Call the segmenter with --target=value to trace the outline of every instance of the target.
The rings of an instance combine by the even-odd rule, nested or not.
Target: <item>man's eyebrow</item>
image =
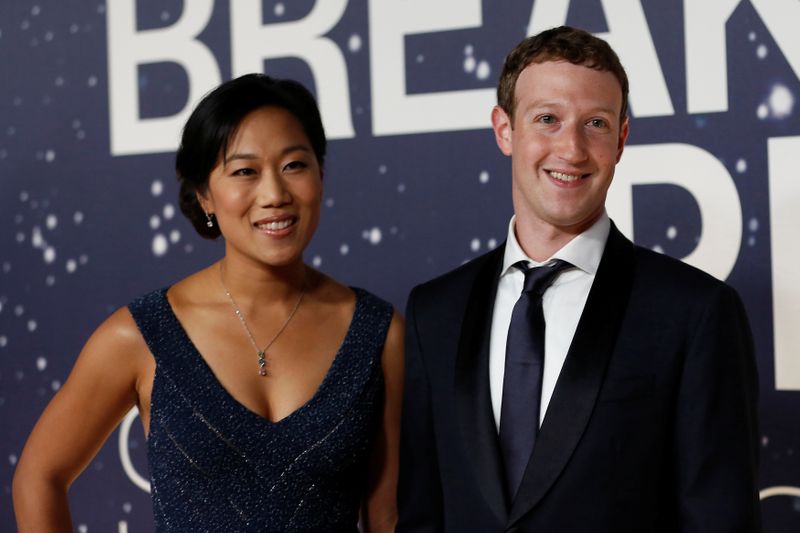
[[[533,109],[545,108],[552,109],[558,109],[571,108],[571,106],[565,103],[552,100],[538,100],[530,103],[522,108],[522,113],[528,112]],[[611,114],[618,114],[618,112],[608,107],[602,106],[598,106],[591,109],[589,113],[601,112]]]
[[[595,112],[601,112],[606,113],[610,115],[618,115],[620,111],[616,111],[610,108],[601,106],[594,109],[592,110]]]

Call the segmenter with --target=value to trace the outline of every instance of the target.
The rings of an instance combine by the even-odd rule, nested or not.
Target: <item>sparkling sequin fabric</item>
[[[153,387],[148,452],[154,511],[157,531],[357,531],[358,511],[363,495],[369,452],[381,413],[383,397],[383,382],[380,357],[392,314],[392,306],[362,289],[355,289],[357,301],[350,327],[322,384],[310,401],[287,417],[274,424],[242,406],[220,385],[176,318],[162,288],[130,303],[129,308],[157,363]]]

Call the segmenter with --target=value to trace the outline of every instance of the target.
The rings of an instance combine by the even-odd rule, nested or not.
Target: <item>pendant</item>
[[[259,375],[263,377],[270,375],[267,369],[267,363],[265,357],[265,352],[259,350],[258,355]]]

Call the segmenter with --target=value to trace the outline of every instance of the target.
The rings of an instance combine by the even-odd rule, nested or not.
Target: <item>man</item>
[[[751,334],[740,299],[731,287],[676,260],[635,246],[616,229],[604,210],[605,197],[628,136],[627,77],[616,55],[606,43],[581,30],[561,26],[522,41],[506,58],[491,119],[499,150],[511,157],[513,213],[505,245],[411,291],[407,310],[406,381],[401,446],[400,531],[500,532],[747,532],[758,531],[756,373]],[[532,281],[536,276],[547,279],[536,289]]]

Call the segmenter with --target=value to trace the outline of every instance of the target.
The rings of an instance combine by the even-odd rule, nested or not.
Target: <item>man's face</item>
[[[529,65],[520,75],[515,87],[516,104],[513,127],[507,114],[499,107],[493,108],[492,119],[497,142],[502,152],[512,158],[512,198],[517,220],[517,236],[523,241],[526,233],[544,231],[546,236],[575,235],[590,227],[603,212],[606,196],[628,135],[627,119],[621,124],[620,115],[622,97],[620,84],[613,74],[564,61],[547,61]]]

